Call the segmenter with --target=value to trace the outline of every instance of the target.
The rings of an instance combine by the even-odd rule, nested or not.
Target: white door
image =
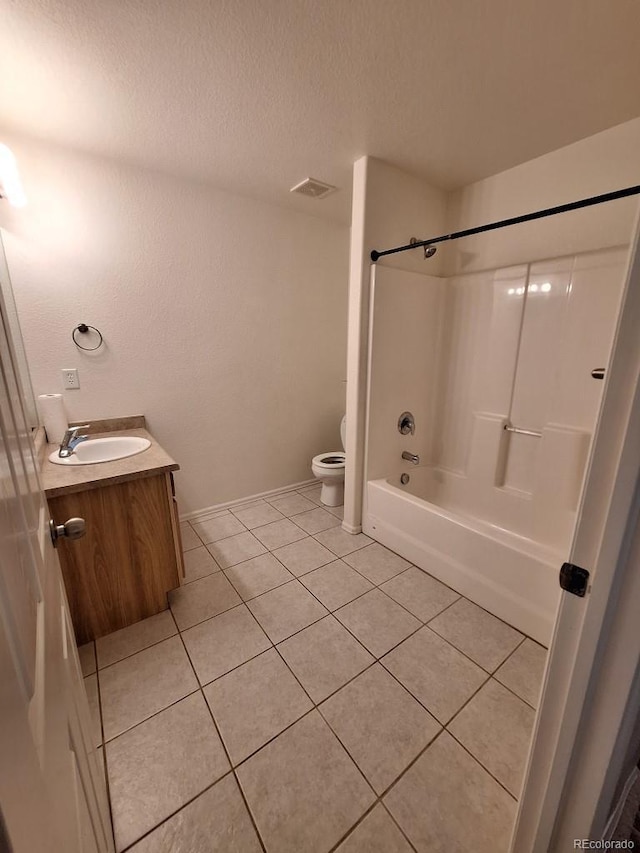
[[[3,299],[0,293],[0,849],[21,853],[109,853],[114,850],[103,771],[92,743],[88,703],[84,689],[58,558],[50,537],[47,504],[39,484],[30,429],[25,420],[23,397]]]
[[[638,566],[633,564],[634,555],[628,544],[636,534],[638,508],[633,499],[640,480],[640,220],[629,258],[626,286],[611,360],[608,367],[602,404],[571,549],[570,562],[589,570],[589,592],[582,598],[563,591],[553,636],[541,702],[511,849],[515,853],[562,853],[574,848],[576,839],[601,840],[609,804],[603,801],[607,771],[634,687],[638,664],[638,593],[627,580],[638,578]]]

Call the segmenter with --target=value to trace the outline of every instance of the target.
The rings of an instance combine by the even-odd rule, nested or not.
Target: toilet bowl
[[[324,453],[313,457],[311,466],[314,476],[322,482],[321,503],[327,506],[339,506],[343,504],[346,454],[341,451]],[[346,415],[342,420],[340,428],[341,439],[343,448],[345,441]]]

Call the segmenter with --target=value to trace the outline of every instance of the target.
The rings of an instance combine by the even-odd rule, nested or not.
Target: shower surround
[[[363,530],[506,621],[545,644],[549,642],[559,595],[557,572],[568,552],[604,383],[590,375],[593,369],[606,367],[615,330],[627,256],[626,248],[614,248],[446,278],[425,275],[379,266],[372,268]],[[408,409],[415,415],[416,435],[401,435],[396,428],[398,415]],[[401,459],[403,450],[420,456],[418,468]],[[407,485],[400,482],[401,473],[410,474]]]

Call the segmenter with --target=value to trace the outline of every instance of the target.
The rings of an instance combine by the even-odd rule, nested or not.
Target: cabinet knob
[[[53,519],[50,519],[50,532],[53,545],[57,548],[58,538],[65,537],[71,539],[78,539],[82,537],[86,534],[86,524],[83,518],[74,517],[68,520],[63,524],[57,526]]]

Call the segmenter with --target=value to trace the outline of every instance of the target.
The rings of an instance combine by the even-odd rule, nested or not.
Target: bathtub
[[[525,634],[548,647],[560,596],[558,573],[564,558],[557,550],[466,513],[426,500],[421,494],[438,499],[430,484],[429,472],[416,469],[408,485],[401,485],[399,477],[369,481],[366,485],[362,531]]]

